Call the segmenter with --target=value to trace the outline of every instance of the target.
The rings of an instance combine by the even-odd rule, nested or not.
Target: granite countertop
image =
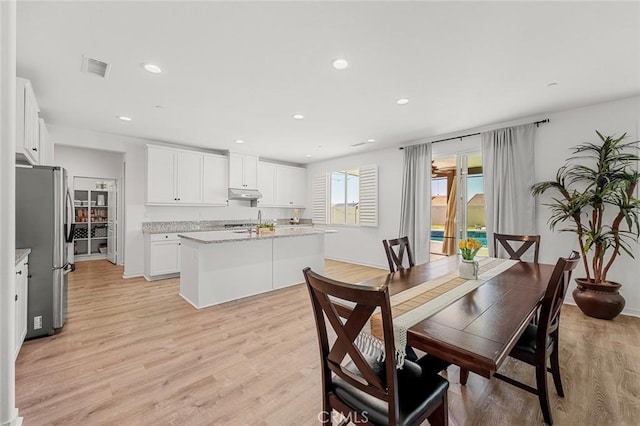
[[[248,220],[244,221],[240,220],[212,220],[208,221],[174,221],[142,222],[142,231],[146,234],[195,232],[212,231],[221,231],[228,230],[224,225],[245,225],[245,227],[256,226],[257,222]],[[278,219],[278,225],[290,227],[297,226],[306,227],[313,226],[310,219],[301,219],[299,224],[288,224],[288,220]]]
[[[15,252],[15,263],[16,265],[28,255],[32,252],[30,248],[25,248],[27,249],[16,249]]]
[[[267,239],[297,237],[322,234],[333,231],[317,231],[307,226],[291,229],[280,229],[276,228],[275,233],[267,234],[258,236],[255,232],[237,231],[220,231],[198,232],[193,232],[185,234],[179,234],[179,237],[189,240],[204,244],[232,242],[239,241],[251,241]]]

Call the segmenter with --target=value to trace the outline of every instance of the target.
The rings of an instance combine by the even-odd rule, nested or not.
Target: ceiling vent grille
[[[83,56],[82,69],[83,72],[96,75],[103,78],[107,79],[111,68],[110,64],[85,56]]]

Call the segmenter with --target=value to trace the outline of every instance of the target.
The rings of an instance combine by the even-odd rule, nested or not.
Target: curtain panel
[[[415,145],[404,148],[404,158],[401,205],[401,212],[399,236],[407,236],[413,251],[416,265],[429,262],[430,242],[430,236],[431,182],[431,143]]]
[[[490,256],[495,256],[493,248],[493,236],[494,232],[508,234],[535,234],[535,200],[531,193],[531,188],[535,182],[534,169],[534,124],[528,124],[481,133],[482,147],[485,201],[486,205],[486,229]]]

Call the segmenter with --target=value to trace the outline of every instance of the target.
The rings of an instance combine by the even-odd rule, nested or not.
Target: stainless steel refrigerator
[[[60,167],[40,166],[16,167],[16,248],[30,248],[29,264],[27,338],[49,335],[63,327],[67,314],[67,275],[74,267],[68,261],[68,246],[73,240],[73,205],[68,186],[66,170]]]

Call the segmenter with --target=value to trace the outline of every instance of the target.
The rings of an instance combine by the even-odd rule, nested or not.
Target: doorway
[[[117,181],[112,179],[81,177],[74,177],[73,189],[74,223],[73,261],[104,259],[116,264],[118,247],[117,234]]]
[[[432,160],[431,213],[431,224],[430,228],[431,242],[430,251],[432,256],[448,256],[457,254],[459,239],[473,238],[481,242],[482,246],[478,254],[483,256],[488,254],[486,231],[486,220],[482,163],[482,153],[468,153],[440,157]]]

